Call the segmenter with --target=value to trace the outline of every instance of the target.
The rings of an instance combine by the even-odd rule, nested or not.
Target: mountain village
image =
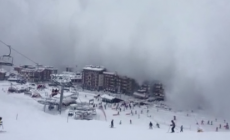
[[[132,78],[125,76],[119,75],[118,73],[114,72],[107,71],[106,68],[99,66],[93,66],[91,65],[83,67],[81,72],[74,72],[73,68],[67,67],[64,72],[58,73],[57,69],[53,67],[39,66],[24,65],[22,66],[17,66],[13,68],[13,71],[9,72],[2,68],[0,70],[0,80],[4,80],[17,82],[22,83],[26,82],[35,83],[40,83],[38,84],[45,83],[51,85],[57,86],[64,83],[66,87],[72,87],[76,86],[84,90],[97,91],[101,91],[119,94],[123,94],[136,97],[142,99],[147,99],[151,97],[151,99],[160,100],[164,100],[164,93],[163,84],[159,83],[144,84],[140,85]]]

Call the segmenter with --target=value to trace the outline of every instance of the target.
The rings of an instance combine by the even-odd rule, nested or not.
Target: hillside
[[[39,104],[36,100],[23,94],[8,94],[6,91],[10,84],[5,82],[0,84],[0,115],[3,119],[4,127],[0,134],[0,140],[49,140],[53,139],[58,140],[80,139],[89,140],[95,139],[106,140],[108,139],[113,140],[124,140],[128,139],[137,140],[141,139],[148,140],[156,139],[161,140],[175,139],[188,140],[198,139],[201,140],[209,140],[226,139],[230,138],[230,133],[222,129],[218,132],[215,132],[215,128],[220,124],[224,124],[223,120],[219,119],[215,121],[214,117],[207,116],[201,113],[183,112],[178,112],[166,110],[162,108],[158,108],[156,104],[149,108],[149,112],[147,115],[147,109],[144,105],[141,108],[137,107],[133,109],[141,115],[127,115],[131,110],[120,111],[120,115],[113,116],[118,112],[110,108],[105,109],[106,116],[106,120],[101,111],[97,108],[97,117],[93,120],[88,121],[84,120],[75,120],[72,118],[67,118],[67,110],[60,115],[57,111],[48,112],[43,112],[43,105]],[[178,118],[176,122],[177,126],[176,133],[172,134],[168,133],[170,122],[174,115]],[[94,94],[81,91],[79,97],[83,100],[88,100],[93,98]],[[115,128],[111,129],[109,126],[112,119],[114,119]],[[200,121],[205,119],[205,124],[200,126],[195,123]],[[184,126],[184,133],[179,133],[180,124]],[[205,131],[202,133],[197,133],[197,128],[200,127]],[[207,125],[206,120],[213,120],[213,125]],[[153,123],[153,129],[149,129],[148,125],[150,121]],[[154,126],[157,121],[160,125],[160,130]],[[132,120],[132,124],[128,124],[130,120]],[[121,126],[118,122],[122,121]],[[141,114],[141,109],[144,113]]]

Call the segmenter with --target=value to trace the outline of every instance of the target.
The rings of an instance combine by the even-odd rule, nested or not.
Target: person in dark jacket
[[[3,122],[2,121],[2,117],[0,117],[0,126],[2,126]]]
[[[153,125],[151,121],[149,124],[149,128],[152,129],[152,125]]]
[[[111,128],[115,127],[114,126],[114,123],[112,119],[111,124]]]
[[[175,127],[175,123],[172,119],[171,122],[173,124],[169,125],[172,126],[171,130],[171,134],[172,133],[176,132],[174,131]]]
[[[161,128],[160,127],[159,123],[156,124],[157,128]]]
[[[180,130],[180,132],[183,132],[183,125],[181,125]]]

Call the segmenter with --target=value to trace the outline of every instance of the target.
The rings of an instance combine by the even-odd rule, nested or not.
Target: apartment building
[[[117,79],[118,81],[118,75],[114,72],[103,72],[104,78],[103,83],[103,87],[105,91],[108,91],[113,93],[117,93],[118,91],[118,87],[117,82],[118,84]]]
[[[165,97],[165,95],[163,85],[164,84],[159,83],[155,83],[154,85],[153,92],[155,97],[162,98],[163,101]]]
[[[118,76],[117,81],[117,86],[119,87],[118,91],[119,89],[121,93],[128,94],[132,94],[135,90],[135,84],[136,84],[134,79],[124,76]]]
[[[23,77],[24,77],[25,80],[29,82],[42,82],[51,80],[51,74],[53,74],[57,73],[57,69],[55,69],[52,67],[47,67],[43,66],[37,67],[25,65],[24,66],[16,67],[13,69],[16,71]]]
[[[104,84],[103,80],[104,80],[103,72],[107,70],[106,69],[102,67],[98,66],[87,66],[83,68],[82,75],[82,85],[83,89],[94,90],[102,90],[103,88],[103,82]]]

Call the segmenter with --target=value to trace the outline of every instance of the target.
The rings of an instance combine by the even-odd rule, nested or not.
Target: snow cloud
[[[196,0],[190,1],[178,0],[174,1],[170,0],[101,0],[8,0],[0,0],[0,39],[6,42],[16,49],[30,57],[36,61],[46,65],[53,65],[57,67],[63,67],[69,65],[82,67],[87,64],[104,65],[109,69],[135,78],[140,81],[147,79],[152,80],[159,80],[165,83],[168,101],[180,108],[196,108],[199,106],[210,110],[214,113],[224,116],[230,115],[226,111],[229,105],[230,93],[230,73],[230,54],[230,30],[229,26],[230,18],[230,0]],[[16,64],[28,63],[25,59],[15,53]],[[0,54],[6,53],[7,49],[0,45]]]

